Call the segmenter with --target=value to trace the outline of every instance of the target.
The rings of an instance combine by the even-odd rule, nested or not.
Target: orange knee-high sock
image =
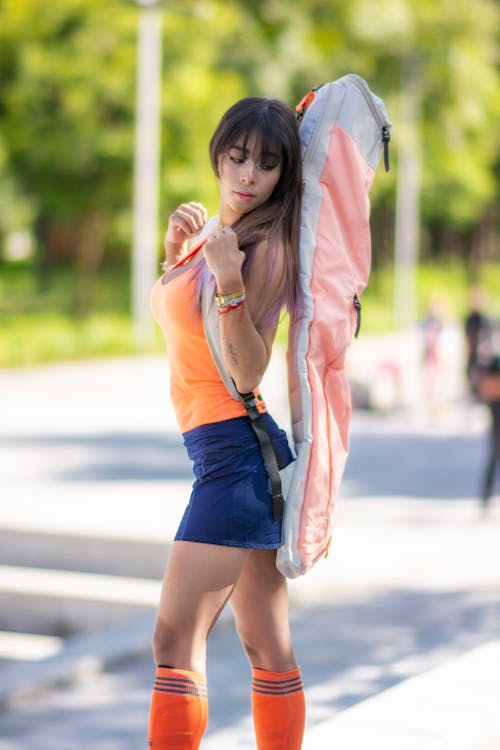
[[[252,672],[253,676],[252,687],[252,706],[255,732],[258,750],[301,750],[305,721],[305,703],[300,671],[299,667],[286,672],[275,672],[253,668]]]
[[[151,703],[149,725],[149,747],[155,750],[197,750],[207,725],[208,715],[206,676],[186,670],[163,667],[157,667]]]

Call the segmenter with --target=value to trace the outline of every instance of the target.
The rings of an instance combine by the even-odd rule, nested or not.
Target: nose
[[[241,178],[241,182],[246,185],[254,183],[255,173],[255,165],[252,161],[248,160],[245,164],[242,173]]]

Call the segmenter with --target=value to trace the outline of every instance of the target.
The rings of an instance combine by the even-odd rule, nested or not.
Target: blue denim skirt
[[[262,458],[260,447],[248,417],[244,416],[197,427],[183,434],[184,442],[189,456],[193,462],[194,482],[190,499],[175,537],[179,540],[256,549],[276,549],[280,547],[282,522],[273,520],[269,480]],[[281,430],[269,414],[263,414],[278,456],[278,465],[282,468],[294,460],[285,432]]]

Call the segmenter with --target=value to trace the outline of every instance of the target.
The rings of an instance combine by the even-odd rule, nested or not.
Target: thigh
[[[276,550],[252,550],[245,563],[231,597],[230,602],[235,618],[237,629],[251,663],[253,667],[278,671],[286,671],[297,666],[293,650],[288,617],[288,593],[286,580],[276,567]]]
[[[174,666],[203,672],[206,639],[233,589],[250,551],[241,548],[179,541],[173,543],[164,577],[158,610],[155,632],[155,655],[159,663],[167,663]]]

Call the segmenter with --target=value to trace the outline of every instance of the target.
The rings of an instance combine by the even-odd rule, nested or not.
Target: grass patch
[[[130,286],[127,268],[107,268],[102,271],[92,292],[93,302],[92,314],[80,318],[76,313],[77,281],[73,268],[58,268],[54,274],[49,288],[44,291],[37,290],[37,280],[31,267],[23,264],[0,264],[0,367],[24,366],[53,361],[134,354],[139,352],[134,340],[130,313]],[[438,265],[423,264],[417,269],[416,289],[418,319],[423,319],[431,300],[439,299],[446,320],[463,320],[468,310],[469,300],[469,286],[464,267],[452,262]],[[373,272],[367,288],[362,296],[362,336],[393,330],[393,270],[388,268]],[[488,300],[488,311],[491,316],[500,318],[500,263],[484,265],[480,275],[480,281]],[[159,327],[155,325],[154,341],[149,351],[164,352],[164,343]],[[278,341],[283,344],[287,342],[288,319],[284,315],[278,330]]]
[[[77,315],[77,295],[82,293],[82,289],[78,289],[74,271],[69,268],[58,268],[51,280],[50,286],[41,292],[37,287],[37,280],[31,267],[20,264],[5,264],[0,267],[0,366],[6,367],[24,366],[55,361],[133,354],[140,352],[134,341],[132,324],[129,312],[130,301],[129,280],[125,269],[105,269],[99,276],[92,294],[94,300],[92,313],[85,316]],[[155,337],[151,349],[161,351],[164,345],[160,330],[155,325]]]
[[[136,353],[137,349],[134,345],[130,320],[125,316],[101,313],[80,321],[60,314],[42,313],[36,316],[20,315],[10,321],[0,334],[0,366],[7,367],[22,366],[54,361],[129,354]]]
[[[423,320],[431,304],[437,304],[446,321],[462,321],[470,310],[470,283],[465,267],[457,262],[449,261],[438,264],[423,263],[417,268],[415,281],[416,309],[417,320]],[[394,290],[394,272],[392,267],[373,271],[366,290],[362,296],[363,316],[362,329],[363,333],[374,334],[395,329],[393,310]],[[483,289],[488,303],[487,312],[491,317],[500,318],[500,297],[497,292],[500,287],[500,264],[490,263],[482,267],[479,277],[479,283]]]

